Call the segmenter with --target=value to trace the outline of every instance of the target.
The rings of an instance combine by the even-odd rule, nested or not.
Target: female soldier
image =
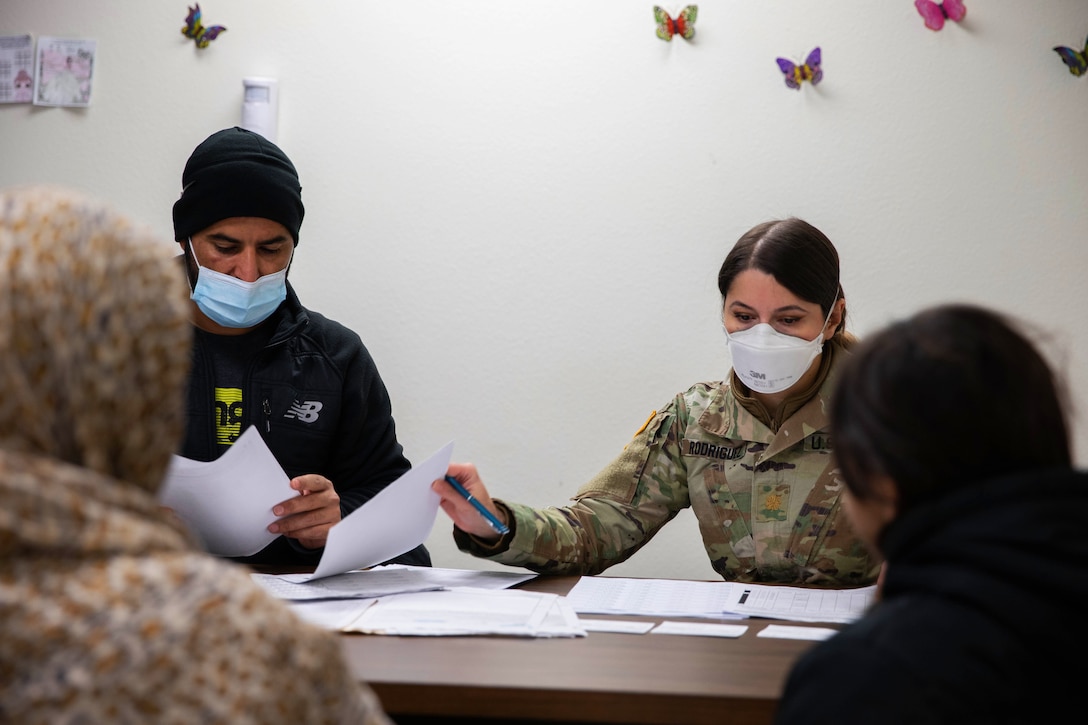
[[[718,274],[726,339],[735,365],[727,381],[698,383],[676,397],[647,421],[616,459],[578,491],[571,506],[542,509],[491,499],[473,464],[451,464],[448,472],[510,529],[501,537],[455,488],[442,479],[432,485],[455,524],[454,535],[459,548],[478,556],[548,574],[595,574],[630,557],[683,508],[692,506],[713,568],[726,580],[773,582],[834,587],[860,586],[875,583],[880,564],[846,526],[839,502],[842,487],[832,460],[826,405],[835,371],[853,339],[845,333],[846,304],[839,281],[839,260],[835,248],[822,232],[798,218],[761,223],[742,236],[727,256]]]

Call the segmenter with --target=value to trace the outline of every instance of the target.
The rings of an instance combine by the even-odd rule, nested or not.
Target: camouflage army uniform
[[[692,506],[713,568],[726,580],[773,582],[841,587],[874,584],[880,563],[851,532],[839,500],[843,485],[832,462],[826,406],[833,376],[827,373],[818,391],[774,432],[742,406],[725,382],[697,383],[654,414],[613,462],[578,491],[571,506],[537,509],[496,499],[496,504],[506,509],[513,531],[492,546],[454,529],[459,548],[478,556],[548,574],[596,574],[630,557],[683,508]]]

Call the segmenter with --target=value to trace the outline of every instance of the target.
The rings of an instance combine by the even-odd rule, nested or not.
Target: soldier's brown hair
[[[820,230],[800,218],[791,218],[767,221],[757,225],[741,236],[726,257],[718,273],[718,287],[724,301],[736,276],[743,271],[754,269],[771,275],[788,290],[802,299],[819,305],[826,316],[837,298],[846,299],[839,280],[840,269],[839,256],[833,244]],[[855,338],[845,331],[846,308],[833,338],[846,346],[852,344]]]

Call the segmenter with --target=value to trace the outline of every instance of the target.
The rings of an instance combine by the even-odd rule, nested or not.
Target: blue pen
[[[445,480],[453,486],[455,490],[467,500],[488,522],[497,533],[505,535],[509,532],[509,528],[505,525],[471,494],[458,480],[451,476],[446,475]]]

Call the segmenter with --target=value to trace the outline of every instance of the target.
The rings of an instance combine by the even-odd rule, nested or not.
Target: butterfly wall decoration
[[[1071,74],[1078,77],[1084,75],[1088,72],[1088,40],[1086,40],[1083,51],[1077,51],[1076,49],[1064,46],[1057,46],[1052,49],[1057,53],[1068,68]]]
[[[802,82],[807,81],[816,86],[822,79],[823,73],[821,66],[821,49],[818,45],[808,55],[803,64],[797,64],[788,59],[780,57],[775,60],[785,77],[785,83],[790,89],[800,90]]]
[[[915,6],[919,13],[923,17],[926,27],[937,32],[942,29],[947,19],[958,23],[966,16],[966,9],[962,0],[945,0],[938,2],[931,0],[915,0]]]
[[[222,32],[226,30],[225,26],[217,25],[206,27],[202,24],[202,12],[198,2],[194,7],[190,7],[186,20],[186,25],[181,30],[183,35],[194,40],[198,48],[205,48]]]
[[[695,24],[698,12],[697,5],[692,4],[684,7],[674,20],[662,7],[654,6],[653,10],[655,20],[657,24],[656,36],[665,41],[671,41],[674,35],[678,35],[686,40],[691,40],[695,34]]]

